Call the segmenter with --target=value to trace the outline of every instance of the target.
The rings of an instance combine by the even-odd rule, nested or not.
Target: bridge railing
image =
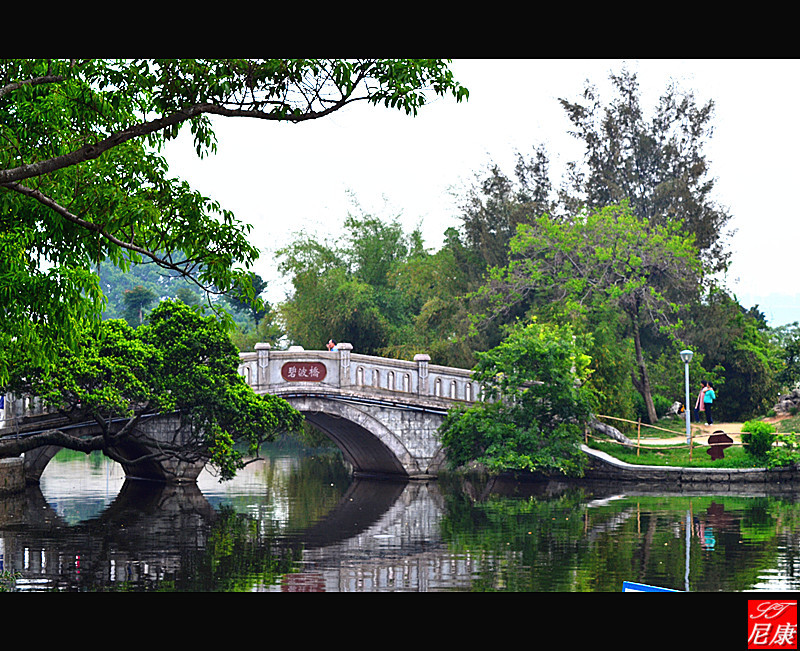
[[[47,416],[57,411],[45,406],[41,398],[36,396],[24,395],[18,396],[9,392],[4,397],[0,411],[0,429],[11,428],[22,422],[27,418]]]
[[[413,395],[449,401],[473,402],[481,398],[480,385],[474,381],[470,370],[430,364],[430,357],[426,354],[417,354],[413,361],[399,360],[353,353],[351,343],[338,344],[337,351],[304,350],[300,347],[291,347],[286,351],[271,350],[270,344],[258,343],[254,352],[240,353],[239,372],[255,390],[269,392],[292,387],[345,390],[384,395],[406,396]]]

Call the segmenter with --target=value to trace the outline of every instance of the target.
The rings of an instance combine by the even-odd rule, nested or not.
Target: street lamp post
[[[690,422],[689,399],[689,364],[693,356],[693,352],[689,350],[684,350],[680,352],[680,356],[685,365],[685,411],[686,433],[686,441],[691,450],[691,429]]]

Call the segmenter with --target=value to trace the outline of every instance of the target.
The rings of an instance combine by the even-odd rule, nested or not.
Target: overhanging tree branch
[[[367,99],[367,97],[344,97],[322,111],[311,111],[304,113],[286,115],[250,109],[230,109],[214,104],[201,104],[177,111],[166,117],[140,123],[115,133],[94,144],[86,145],[64,155],[45,160],[0,171],[0,185],[10,186],[14,182],[47,174],[97,158],[106,152],[130,140],[156,133],[181,124],[197,116],[204,114],[220,115],[226,117],[242,117],[273,121],[301,122],[320,118],[328,115],[355,101]]]
[[[189,280],[205,291],[211,293],[215,293],[213,289],[204,285],[194,277],[188,268],[190,264],[195,267],[200,260],[187,259],[179,263],[173,262],[169,256],[161,256],[156,253],[134,243],[121,240],[110,233],[100,225],[81,218],[71,212],[40,191],[23,185],[19,183],[10,183],[5,186],[10,189],[38,201],[43,205],[51,209],[68,221],[89,231],[96,233],[110,242],[120,247],[148,258],[162,268],[173,271]]]

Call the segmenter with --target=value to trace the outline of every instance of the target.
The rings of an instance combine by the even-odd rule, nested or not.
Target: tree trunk
[[[637,315],[632,315],[632,320],[635,348],[636,361],[638,376],[633,373],[633,382],[635,387],[640,393],[644,400],[650,424],[654,424],[657,420],[657,416],[652,397],[649,376],[643,354],[641,342],[640,331]]]

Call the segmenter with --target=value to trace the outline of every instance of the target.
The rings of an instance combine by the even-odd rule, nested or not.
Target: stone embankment
[[[649,483],[670,486],[677,485],[695,487],[703,485],[718,488],[733,486],[740,488],[750,486],[754,488],[766,486],[777,487],[784,487],[788,490],[800,489],[800,471],[795,467],[769,469],[761,468],[703,468],[671,467],[631,464],[619,460],[603,452],[582,445],[583,451],[590,457],[590,463],[586,475],[586,479],[621,482]]]

